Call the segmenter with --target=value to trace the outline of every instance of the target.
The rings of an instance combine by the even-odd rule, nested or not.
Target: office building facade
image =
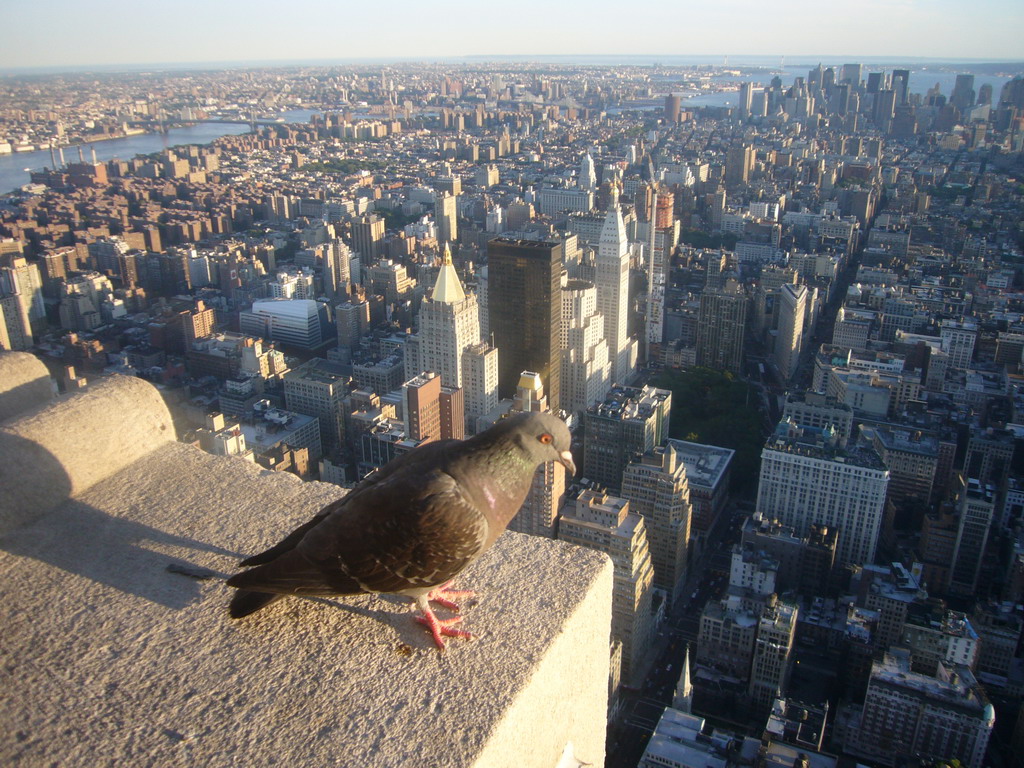
[[[552,410],[560,408],[561,353],[561,320],[562,306],[561,291],[562,243],[552,241],[530,241],[505,238],[498,238],[487,242],[488,262],[488,294],[489,326],[494,344],[499,352],[499,396],[512,398],[515,394],[521,372],[527,370],[540,373]]]

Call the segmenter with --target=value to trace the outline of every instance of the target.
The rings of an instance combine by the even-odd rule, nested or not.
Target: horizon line
[[[736,67],[751,59],[777,59],[784,67],[786,58],[793,58],[792,66],[804,60],[833,61],[844,59],[844,63],[875,62],[925,62],[933,64],[981,64],[1019,66],[1024,68],[1024,57],[1018,59],[999,57],[945,57],[910,55],[805,54],[751,53],[732,54],[724,53],[708,54],[650,53],[500,54],[475,53],[456,55],[435,55],[411,56],[255,59],[191,60],[165,62],[132,62],[73,64],[46,64],[15,66],[0,66],[0,74],[58,73],[100,70],[154,70],[215,67],[219,68],[309,66],[356,64],[386,64],[482,62],[499,62],[512,60],[527,63],[568,62],[581,59],[641,59],[652,62],[641,66],[673,66],[660,60],[667,59],[685,59],[701,64],[716,63],[702,60],[721,60],[716,66],[730,67],[729,59],[736,59]],[[583,66],[600,66],[591,61]],[[769,66],[748,63],[747,66]]]

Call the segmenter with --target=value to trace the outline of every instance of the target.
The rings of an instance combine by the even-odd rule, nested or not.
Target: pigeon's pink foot
[[[420,616],[416,616],[416,621],[428,627],[439,650],[444,653],[446,647],[443,636],[471,639],[473,635],[468,631],[457,629],[452,626],[462,621],[462,617],[458,616],[447,619],[438,619],[428,606]]]
[[[453,590],[448,588],[452,581],[448,581],[431,591],[427,596],[427,600],[438,604],[457,613],[460,609],[459,605],[449,598],[453,598],[473,597],[475,592],[467,590]]]

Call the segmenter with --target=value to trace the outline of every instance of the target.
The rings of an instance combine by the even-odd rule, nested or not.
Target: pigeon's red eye
[[[544,444],[548,444],[552,443],[553,439],[552,435],[547,433],[539,435],[539,441]]]

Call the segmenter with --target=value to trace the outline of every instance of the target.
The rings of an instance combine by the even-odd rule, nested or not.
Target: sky
[[[1024,0],[862,0],[826,2],[809,0],[515,0],[511,3],[447,0],[166,0],[160,3],[136,0],[4,0],[0,69],[221,62],[376,59],[449,59],[463,56],[610,55],[692,56],[818,56],[828,60],[856,57],[915,57],[1001,61],[1024,61]]]

